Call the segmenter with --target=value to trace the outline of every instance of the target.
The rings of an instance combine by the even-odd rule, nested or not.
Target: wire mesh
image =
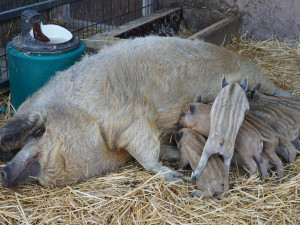
[[[0,17],[2,12],[10,13],[17,9],[21,9],[27,6],[34,8],[34,7],[45,3],[51,3],[52,6],[39,12],[44,15],[44,23],[50,23],[60,25],[66,28],[76,35],[80,38],[85,38],[96,34],[100,32],[104,32],[115,28],[128,22],[152,13],[155,0],[80,0],[76,1],[46,0],[0,0]],[[19,14],[17,17],[1,22],[0,23],[0,83],[8,79],[7,59],[5,49],[6,45],[16,36],[21,32],[21,26]],[[62,2],[67,2],[68,4],[61,5]]]

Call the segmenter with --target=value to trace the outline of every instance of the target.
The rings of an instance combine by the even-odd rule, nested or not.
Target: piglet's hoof
[[[194,197],[202,199],[209,197],[210,197],[210,195],[202,191],[196,189],[195,191],[194,189],[190,195],[192,197]]]
[[[191,181],[192,183],[196,183],[196,182],[200,176],[198,174],[194,173],[193,173],[191,177]]]
[[[177,181],[181,180],[181,179],[184,175],[181,173],[175,171],[172,171],[168,172],[164,174],[165,178],[165,180],[170,181]]]
[[[189,183],[193,183],[191,181],[191,177],[185,176],[181,178],[183,179],[183,180]]]

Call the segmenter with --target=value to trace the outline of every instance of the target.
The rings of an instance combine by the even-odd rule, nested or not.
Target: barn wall
[[[250,0],[163,0],[159,1],[159,7],[181,6],[185,5],[195,7],[202,7],[204,6],[220,10],[224,10],[230,8],[240,11],[243,17],[243,21],[241,33],[248,31],[248,33],[258,39],[268,39],[273,35],[280,40],[299,40],[300,36],[300,0]]]

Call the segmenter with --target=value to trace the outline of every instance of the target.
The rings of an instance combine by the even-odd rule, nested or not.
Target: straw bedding
[[[258,175],[250,177],[238,168],[232,168],[230,191],[220,199],[209,198],[204,200],[200,200],[189,196],[195,186],[189,184],[177,185],[164,181],[161,175],[152,176],[147,173],[135,161],[117,172],[66,187],[48,189],[35,184],[24,185],[16,189],[0,189],[0,224],[133,224],[270,224],[300,224],[300,156],[297,161],[284,166],[286,177],[280,180],[271,177],[268,181],[262,181]],[[290,92],[300,96],[300,46],[271,40],[263,41],[247,40],[243,36],[226,47],[249,57],[260,67],[264,69],[270,78],[280,87]],[[0,127],[8,119],[9,115],[0,117]],[[10,102],[6,97],[8,92],[4,91],[0,101]],[[6,162],[0,162],[2,168]],[[176,168],[176,164],[170,165]]]

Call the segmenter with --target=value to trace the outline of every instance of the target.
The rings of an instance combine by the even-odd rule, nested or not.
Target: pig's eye
[[[184,111],[181,116],[185,116],[186,114]]]
[[[42,128],[38,128],[34,133],[33,136],[34,138],[38,138],[42,136],[45,132],[45,127],[40,127]]]

